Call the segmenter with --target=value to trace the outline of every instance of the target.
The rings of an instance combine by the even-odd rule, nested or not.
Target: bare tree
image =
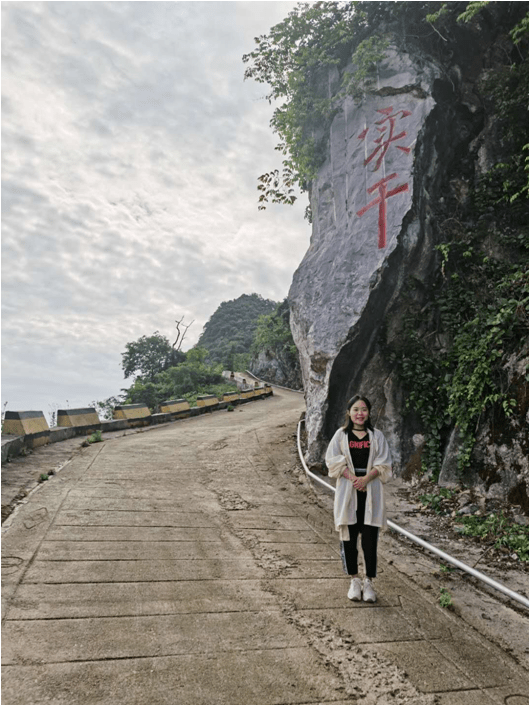
[[[187,325],[183,325],[183,329],[182,332],[180,327],[184,318],[184,316],[178,321],[176,320],[177,337],[175,341],[172,346],[176,351],[180,350],[184,340],[186,334],[189,327],[193,324],[194,320]]]

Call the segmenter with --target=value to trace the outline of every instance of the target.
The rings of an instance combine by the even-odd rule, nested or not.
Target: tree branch
[[[184,329],[181,333],[180,326],[184,318],[184,316],[178,321],[176,320],[177,337],[175,341],[172,345],[174,349],[178,342],[178,347],[174,350],[178,351],[180,350],[184,340],[186,334],[189,327],[193,324],[194,320],[187,325],[184,325]]]

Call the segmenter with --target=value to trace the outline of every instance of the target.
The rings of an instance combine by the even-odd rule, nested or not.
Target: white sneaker
[[[347,595],[348,599],[354,601],[361,601],[361,592],[362,586],[360,578],[353,578]]]
[[[362,590],[363,596],[363,600],[366,602],[370,602],[375,603],[377,599],[376,594],[374,590],[370,579],[366,578],[364,581]]]

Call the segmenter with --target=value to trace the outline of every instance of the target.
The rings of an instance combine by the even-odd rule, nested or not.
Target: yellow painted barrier
[[[166,401],[161,403],[160,408],[161,413],[174,413],[186,411],[190,410],[190,405],[188,401],[184,399],[178,399],[176,400]]]
[[[41,411],[19,411],[13,412],[7,411],[5,415],[2,433],[9,435],[15,435],[20,436],[28,434],[40,433],[45,431],[49,431],[49,427],[44,415]]]
[[[138,403],[140,404],[118,405],[114,410],[113,415],[114,419],[126,419],[132,422],[141,422],[144,420],[149,421],[145,418],[151,417],[151,413],[148,407],[144,404]]]
[[[197,397],[197,407],[206,407],[216,405],[220,402],[217,397],[213,395],[204,395]]]
[[[6,411],[3,424],[2,435],[26,436],[31,435],[31,445],[34,447],[49,443],[49,437],[50,431],[49,426],[44,415],[41,411]]]
[[[230,402],[238,400],[240,396],[238,392],[234,391],[235,392],[224,393],[223,397],[223,401],[226,402]]]
[[[76,409],[58,410],[57,415],[57,427],[71,427],[100,426],[100,420],[96,411],[94,408],[84,408],[82,409]]]
[[[112,422],[101,422],[95,408],[57,410],[57,428],[50,429],[42,411],[6,411],[4,419],[2,437],[14,437],[10,439],[3,439],[2,448],[2,463],[10,457],[18,455],[23,448],[38,446],[69,438],[73,435],[89,432],[91,426],[113,432]],[[144,426],[161,422],[156,418],[166,414],[175,414],[174,419],[183,418],[200,414],[200,408],[214,408],[221,402],[228,403],[240,400],[249,400],[272,392],[272,387],[266,383],[260,387],[250,385],[240,392],[232,391],[224,394],[221,399],[214,395],[202,395],[197,398],[197,407],[192,408],[187,400],[183,399],[172,400],[161,403],[161,415],[152,415],[146,404],[118,405],[113,412],[113,419],[120,423],[116,428]]]

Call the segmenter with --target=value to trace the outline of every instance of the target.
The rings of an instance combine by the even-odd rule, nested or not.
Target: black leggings
[[[375,578],[377,574],[377,555],[378,527],[364,524],[365,509],[367,493],[357,491],[357,523],[349,526],[350,540],[341,542],[341,554],[345,573],[355,576],[358,572],[358,558],[357,541],[359,533],[361,534],[361,543],[364,559],[366,574],[367,578]]]

